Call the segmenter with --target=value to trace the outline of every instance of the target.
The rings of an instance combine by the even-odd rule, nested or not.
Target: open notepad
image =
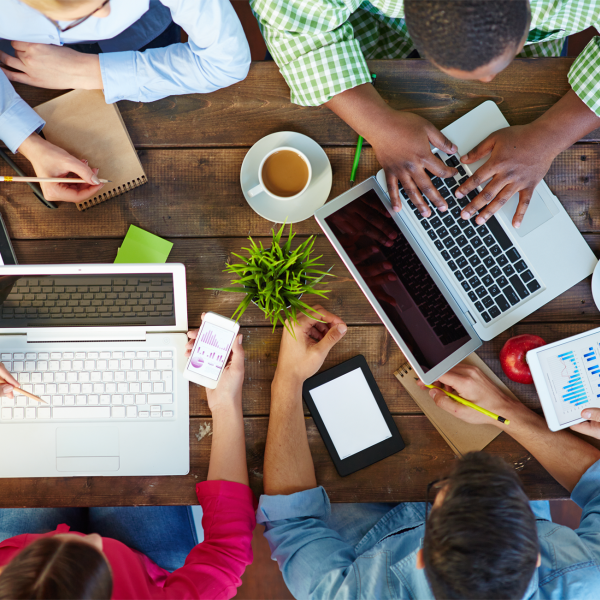
[[[500,430],[493,425],[473,425],[460,420],[451,414],[438,407],[429,395],[429,390],[423,390],[417,386],[416,375],[407,361],[394,373],[397,378],[457,456],[462,456],[468,452],[481,450],[500,434]],[[472,353],[461,362],[465,364],[469,364],[479,367],[487,377],[507,395],[516,400],[516,397],[508,388],[493,372],[476,353]]]
[[[99,167],[99,177],[110,180],[98,193],[77,204],[78,209],[82,211],[115,197],[147,182],[147,178],[116,104],[106,104],[103,93],[99,90],[75,90],[38,106],[34,109],[47,122],[42,132],[47,140],[78,158],[87,160],[91,167]]]

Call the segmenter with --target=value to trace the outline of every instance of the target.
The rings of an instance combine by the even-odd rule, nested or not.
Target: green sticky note
[[[165,263],[174,244],[135,226],[131,225],[124,240],[118,251],[115,263]]]

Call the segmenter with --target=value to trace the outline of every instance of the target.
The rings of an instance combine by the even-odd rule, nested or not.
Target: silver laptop
[[[185,266],[179,264],[104,264],[86,265],[0,266],[0,359],[19,382],[21,388],[43,398],[42,403],[17,393],[14,399],[0,397],[0,477],[117,476],[179,475],[189,473],[189,385],[184,378],[187,317]]]
[[[432,182],[447,201],[450,210],[441,213],[430,203],[432,215],[424,219],[401,187],[403,207],[399,214],[392,211],[383,171],[327,204],[315,213],[316,219],[382,320],[417,372],[426,383],[431,383],[479,346],[482,340],[492,339],[592,273],[597,260],[559,201],[543,181],[537,186],[521,227],[515,230],[511,223],[518,200],[517,194],[483,226],[477,226],[474,217],[465,222],[460,216],[461,211],[482,189],[475,190],[466,198],[458,200],[453,193],[484,161],[468,166],[460,163],[459,158],[494,131],[509,126],[496,104],[488,100],[443,130],[444,134],[458,146],[458,153],[452,157],[437,149],[433,149],[445,163],[458,169],[459,175],[446,179],[432,177]]]

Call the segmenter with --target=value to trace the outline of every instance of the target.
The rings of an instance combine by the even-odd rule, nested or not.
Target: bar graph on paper
[[[564,349],[567,345],[541,352],[539,356],[551,391],[553,395],[554,404],[559,422],[564,424],[580,416],[582,409],[586,406],[600,406],[600,341],[597,334],[568,343],[568,350]]]

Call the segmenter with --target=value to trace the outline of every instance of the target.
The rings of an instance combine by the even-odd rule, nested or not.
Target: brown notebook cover
[[[46,122],[43,132],[45,138],[50,142],[62,148],[77,158],[87,159],[90,166],[99,168],[99,177],[110,180],[98,193],[77,204],[78,209],[82,211],[124,193],[147,182],[147,178],[116,104],[106,104],[103,93],[99,90],[75,90],[38,106],[34,109]]]
[[[501,431],[493,425],[475,425],[463,422],[451,414],[438,407],[430,396],[428,392],[419,388],[415,379],[417,376],[407,361],[394,374],[402,384],[419,407],[429,419],[456,455],[461,456],[471,451],[477,451],[481,450],[497,437]],[[506,386],[493,372],[476,353],[472,353],[461,362],[479,367],[487,377],[506,394],[515,399],[514,395]]]

